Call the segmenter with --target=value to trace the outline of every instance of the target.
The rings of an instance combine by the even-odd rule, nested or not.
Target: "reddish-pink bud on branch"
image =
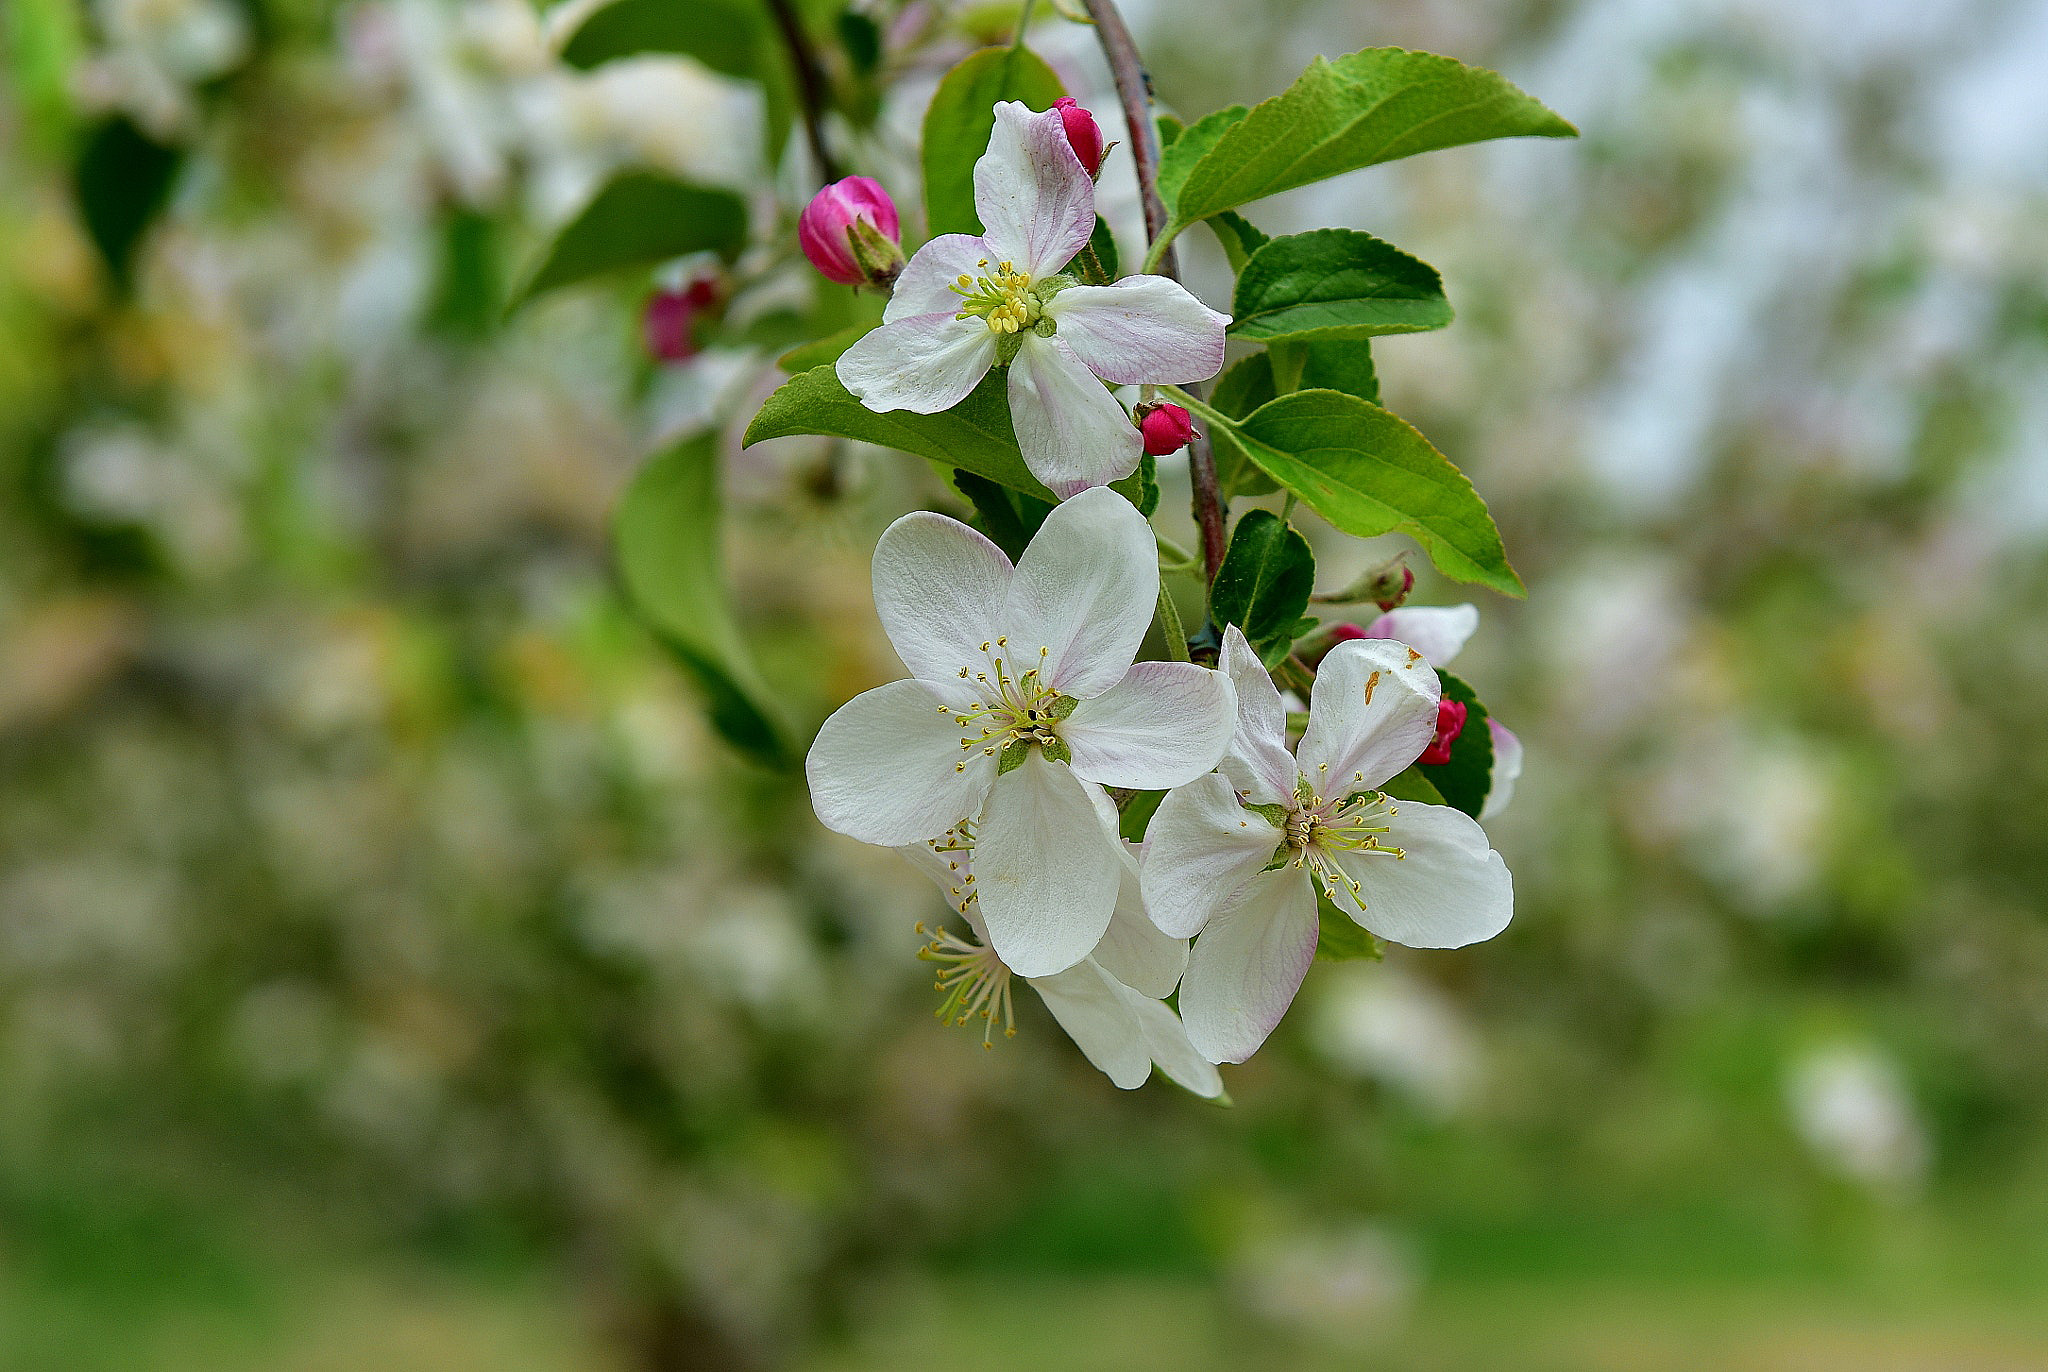
[[[1067,137],[1083,168],[1091,178],[1098,176],[1106,151],[1100,130],[1091,112],[1070,97],[1062,97],[1054,102],[1054,108],[1059,111]]]
[[[1192,418],[1185,408],[1168,402],[1138,407],[1137,417],[1145,452],[1154,457],[1165,456],[1187,445],[1194,433]]]
[[[1462,701],[1440,700],[1434,738],[1417,760],[1422,764],[1440,765],[1450,760],[1452,746],[1461,733],[1468,717],[1468,708]]]
[[[900,246],[900,223],[897,208],[883,187],[871,178],[854,176],[826,185],[809,203],[799,218],[798,235],[802,251],[815,268],[830,280],[846,285],[889,287],[903,267],[903,257]]]

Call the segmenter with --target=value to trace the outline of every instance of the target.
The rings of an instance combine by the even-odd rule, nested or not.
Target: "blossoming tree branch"
[[[913,510],[886,529],[872,556],[873,603],[907,676],[846,700],[819,729],[803,761],[817,818],[842,835],[899,850],[945,894],[948,916],[921,924],[943,1018],[979,1027],[985,1044],[1015,1031],[1015,980],[1029,984],[1088,1060],[1126,1089],[1160,1072],[1199,1096],[1222,1097],[1218,1065],[1245,1061],[1269,1039],[1317,958],[1377,957],[1383,942],[1451,949],[1494,937],[1512,918],[1512,878],[1481,826],[1510,800],[1521,746],[1448,665],[1479,625],[1473,605],[1415,606],[1405,554],[1322,596],[1297,510],[1359,539],[1405,534],[1445,577],[1516,597],[1524,592],[1485,504],[1456,465],[1378,401],[1373,339],[1446,326],[1453,314],[1433,268],[1352,226],[1270,237],[1243,211],[1278,193],[1396,158],[1493,138],[1572,136],[1572,126],[1494,73],[1395,48],[1316,60],[1281,94],[1183,122],[1155,110],[1133,40],[1110,0],[1088,0],[1087,15],[1113,73],[1128,135],[1120,151],[1024,39],[975,51],[943,76],[923,121],[921,212],[894,199],[822,103],[833,73],[789,6],[773,6],[797,79],[788,89],[820,189],[780,232],[823,278],[815,335],[780,357],[785,379],[745,425],[745,444],[804,434],[863,441],[928,461],[965,515]],[[707,433],[660,454],[628,491],[616,525],[622,578],[638,610],[708,687],[715,724],[769,762],[795,756],[719,587],[717,435]],[[718,272],[658,293],[646,314],[650,349],[687,357],[700,322],[777,259],[732,238]],[[1155,529],[1158,461],[1185,450],[1201,547],[1187,552]],[[1121,242],[1097,210],[1096,183],[1107,157],[1133,159],[1144,207],[1145,241]],[[1196,229],[1217,239],[1236,278],[1228,301],[1203,302],[1177,280],[1175,243]],[[725,214],[669,195],[668,213]],[[1362,624],[1335,618],[1346,604],[1377,608]]]

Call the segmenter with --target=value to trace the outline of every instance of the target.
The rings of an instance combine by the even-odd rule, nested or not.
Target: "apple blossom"
[[[927,511],[905,515],[884,532],[873,559],[874,595],[878,616],[912,677],[863,692],[825,721],[806,761],[814,809],[826,826],[861,841],[895,847],[926,841],[970,821],[978,847],[979,907],[995,948],[1013,971],[1035,978],[1070,968],[1098,944],[1110,920],[1118,887],[1119,854],[1094,814],[1086,784],[1168,790],[1214,768],[1231,741],[1235,708],[1231,682],[1218,672],[1188,663],[1134,662],[1160,588],[1155,539],[1143,515],[1113,490],[1091,490],[1054,509],[1015,566],[990,540],[960,522]]]
[[[993,367],[1007,365],[1009,407],[1020,451],[1031,472],[1060,498],[1128,476],[1142,459],[1143,439],[1103,381],[1119,384],[1205,381],[1222,367],[1226,316],[1209,309],[1172,279],[1149,275],[1128,276],[1107,286],[1086,286],[1058,273],[1087,243],[1095,225],[1094,185],[1071,144],[1059,110],[1034,113],[1019,102],[1001,102],[988,150],[975,166],[975,205],[987,233],[941,235],[920,248],[897,281],[881,326],[854,343],[835,364],[839,380],[868,410],[938,414],[960,403]]]
[[[1223,1091],[1216,1068],[1194,1051],[1176,1014],[1161,1001],[1174,991],[1187,960],[1186,942],[1163,935],[1144,913],[1135,847],[1115,838],[1116,810],[1098,786],[1087,785],[1086,790],[1104,833],[1120,851],[1119,888],[1107,930],[1091,953],[1063,972],[1025,979],[1090,1062],[1124,1090],[1144,1084],[1155,1063],[1172,1079],[1196,1095],[1213,1098]],[[935,881],[970,927],[967,936],[917,925],[930,941],[918,956],[938,966],[935,988],[944,996],[938,1015],[959,1025],[982,1019],[984,1046],[991,1046],[998,1026],[1006,1036],[1015,1034],[1010,969],[992,947],[980,911],[973,866],[974,830],[965,822],[940,837],[899,850]]]
[[[1440,691],[1435,674],[1417,650],[1395,641],[1352,641],[1336,646],[1317,670],[1304,737],[1291,755],[1286,746],[1286,713],[1280,693],[1238,628],[1226,629],[1221,665],[1236,687],[1238,729],[1219,772],[1170,791],[1150,823],[1142,881],[1147,910],[1166,934],[1196,937],[1178,1001],[1192,1042],[1211,1061],[1244,1061],[1264,1042],[1292,1000],[1314,955],[1318,935],[1317,888],[1342,912],[1380,938],[1416,947],[1456,947],[1493,937],[1512,915],[1512,878],[1477,823],[1457,809],[1391,798],[1377,789],[1414,761],[1433,737]]]

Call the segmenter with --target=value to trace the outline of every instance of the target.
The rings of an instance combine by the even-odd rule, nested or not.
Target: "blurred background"
[[[1311,56],[1397,43],[1496,67],[1581,126],[1580,143],[1497,143],[1381,167],[1251,208],[1266,230],[1366,227],[1440,267],[1459,321],[1377,349],[1386,400],[1475,475],[1532,594],[1482,601],[1483,628],[1459,665],[1529,750],[1519,796],[1492,829],[1520,892],[1515,925],[1481,948],[1316,967],[1290,1020],[1215,1109],[1162,1084],[1117,1093],[1027,997],[1019,1037],[995,1050],[937,1023],[913,924],[938,912],[922,876],[816,826],[798,779],[750,763],[707,727],[698,688],[620,603],[606,526],[618,490],[663,436],[741,418],[774,379],[770,338],[737,318],[647,315],[647,275],[559,292],[505,318],[510,281],[604,175],[643,166],[748,190],[769,225],[816,181],[755,85],[670,56],[578,68],[519,0],[6,0],[0,136],[0,1370],[606,1372],[805,1368],[1988,1369],[2048,1367],[2048,4],[2040,0],[1132,0],[1162,104],[1186,117],[1278,92]],[[727,458],[728,551],[744,631],[799,731],[856,690],[898,674],[866,594],[872,537],[902,508],[949,499],[919,462],[787,440]],[[872,106],[827,130],[915,206],[916,127],[937,77],[1017,6],[812,5],[830,76]],[[1033,42],[1121,137],[1091,36],[1045,5]],[[1128,259],[1139,239],[1122,156],[1103,189]],[[1221,254],[1189,237],[1190,284],[1227,305]],[[1323,540],[1326,587],[1389,550]],[[799,321],[838,308],[801,272],[785,273]],[[1476,598],[1425,574],[1416,603]]]

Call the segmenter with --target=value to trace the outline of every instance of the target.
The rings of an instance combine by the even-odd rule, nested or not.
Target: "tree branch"
[[[822,122],[826,90],[826,80],[810,38],[789,0],[764,0],[775,21],[793,68],[804,129],[822,183],[829,184],[840,179],[838,168],[828,149],[823,136]]]
[[[1156,126],[1150,111],[1150,82],[1135,44],[1113,0],[1083,0],[1112,73],[1125,119],[1143,207],[1149,247],[1147,267],[1178,281],[1177,256],[1164,237],[1171,219],[1156,187],[1160,157]],[[1225,553],[1224,514],[1212,451],[1207,434],[1197,434],[1189,444],[1190,469],[1207,579],[1212,582]]]

